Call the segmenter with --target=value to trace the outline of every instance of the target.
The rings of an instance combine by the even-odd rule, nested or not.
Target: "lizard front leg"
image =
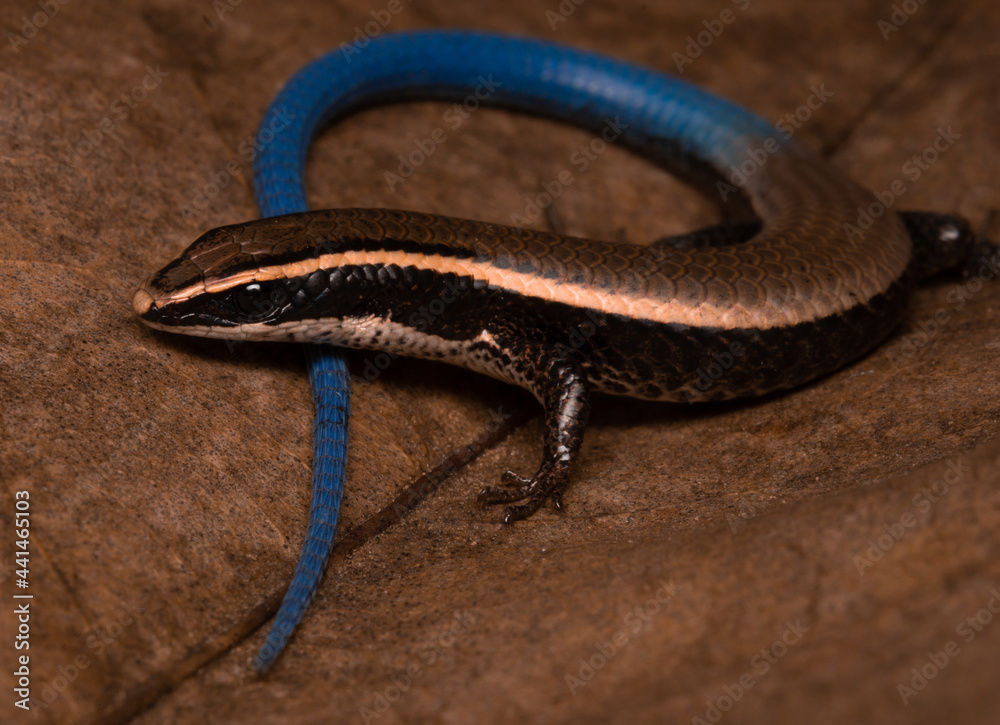
[[[556,345],[526,343],[506,350],[508,355],[513,351],[509,366],[514,378],[543,404],[545,415],[545,430],[542,463],[534,476],[527,478],[508,471],[502,477],[503,487],[484,487],[477,498],[483,506],[527,500],[520,505],[507,507],[502,520],[507,524],[531,516],[549,497],[558,509],[562,507],[562,494],[568,483],[571,469],[579,451],[589,413],[589,394],[584,376],[576,362]]]

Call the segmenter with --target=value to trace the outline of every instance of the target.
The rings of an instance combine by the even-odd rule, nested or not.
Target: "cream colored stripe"
[[[443,256],[397,251],[373,250],[353,250],[283,265],[263,267],[179,290],[161,299],[164,303],[184,301],[204,292],[217,293],[255,281],[264,281],[308,275],[320,268],[331,269],[338,267],[365,265],[396,265],[400,267],[412,267],[444,274],[449,273],[484,281],[493,286],[543,300],[563,303],[571,306],[662,323],[677,323],[697,327],[712,327],[725,329],[770,327],[788,324],[786,315],[769,315],[762,309],[748,310],[738,305],[730,305],[723,310],[705,302],[693,308],[689,303],[676,300],[660,300],[647,297],[632,297],[569,282],[561,282],[493,266],[489,263]]]

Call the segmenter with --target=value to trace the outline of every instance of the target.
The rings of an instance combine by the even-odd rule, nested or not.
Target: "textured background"
[[[0,8],[0,241],[0,689],[4,722],[86,723],[567,722],[993,722],[1000,629],[988,607],[1000,608],[999,384],[1000,283],[972,289],[949,277],[923,288],[901,333],[867,358],[807,388],[747,404],[695,408],[609,399],[598,401],[564,516],[549,508],[509,529],[475,506],[475,492],[507,468],[530,472],[539,454],[541,427],[535,404],[516,390],[462,371],[403,359],[354,388],[347,489],[340,547],[310,613],[270,676],[257,680],[247,668],[289,578],[305,528],[310,460],[310,402],[304,366],[295,348],[187,340],[145,330],[130,315],[134,287],[206,228],[255,217],[245,149],[271,96],[300,65],[354,37],[388,2],[195,2],[12,0]],[[694,37],[729,7],[736,19],[684,66],[684,75],[774,120],[796,111],[819,87],[834,94],[795,133],[871,189],[907,186],[893,207],[962,212],[980,227],[1000,200],[995,170],[1000,147],[999,10],[994,2],[899,4],[888,3],[803,4],[786,0],[644,3],[603,0],[489,3],[403,2],[387,28],[470,27],[537,35],[673,71]],[[325,133],[310,155],[309,188],[314,206],[384,205],[508,223],[590,135],[550,122],[494,110],[475,111],[457,130],[445,125],[446,104],[417,103],[365,111]],[[611,147],[558,198],[552,212],[569,233],[639,241],[696,227],[717,218],[711,205],[643,160]],[[13,495],[31,492],[32,691],[37,718],[13,708]],[[408,517],[375,534],[393,498],[471,443],[483,456],[454,470]],[[440,126],[448,137],[406,181],[390,189],[383,175]],[[916,179],[906,162],[932,144],[942,127],[961,137]],[[509,412],[512,434],[496,446],[478,444]],[[378,362],[370,352],[350,357],[359,379]]]

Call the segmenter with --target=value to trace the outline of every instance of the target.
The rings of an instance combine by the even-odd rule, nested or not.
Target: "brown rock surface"
[[[564,516],[549,509],[508,529],[474,505],[475,491],[507,468],[528,472],[540,452],[538,415],[449,477],[407,517],[333,561],[311,611],[273,672],[259,680],[247,668],[293,569],[305,528],[310,460],[310,392],[297,348],[187,340],[146,330],[130,315],[130,295],[142,279],[208,227],[255,217],[245,154],[239,151],[282,82],[301,65],[352,37],[385,3],[303,1],[280,8],[254,2],[13,0],[0,8],[0,150],[4,212],[0,216],[0,595],[0,710],[3,723],[36,720],[14,708],[14,496],[21,489],[31,494],[32,696],[54,701],[34,712],[46,723],[593,722],[716,722],[763,722],[994,722],[1000,632],[988,605],[1000,606],[1000,481],[999,283],[972,288],[948,277],[920,290],[904,330],[869,357],[807,388],[749,403],[694,408],[609,399],[598,401]],[[571,3],[404,3],[390,29],[457,26],[534,34],[674,71],[677,54],[726,7],[736,17],[684,70],[685,76],[776,120],[800,107],[818,86],[834,93],[796,133],[874,191],[906,183],[896,207],[962,212],[979,225],[1000,201],[996,178],[1000,9],[989,2],[898,4],[915,10],[891,32],[892,3],[717,2],[708,6],[587,0],[552,27],[550,16]],[[589,135],[555,123],[494,110],[477,111],[404,183],[389,191],[383,173],[440,123],[446,104],[419,103],[365,111],[330,130],[314,145],[307,177],[314,206],[383,205],[506,223]],[[373,383],[354,385],[351,451],[341,536],[376,516],[425,471],[495,428],[498,411],[536,411],[526,396],[485,378],[428,363],[398,360]],[[710,204],[642,160],[613,147],[559,197],[554,210],[569,233],[642,240],[703,225],[716,217]],[[905,163],[933,142],[942,127],[961,137],[915,180]],[[360,376],[372,353],[355,353],[351,368]]]

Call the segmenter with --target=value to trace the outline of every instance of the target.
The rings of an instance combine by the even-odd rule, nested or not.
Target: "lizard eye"
[[[950,223],[942,226],[939,230],[939,240],[943,242],[953,242],[958,240],[961,236],[961,231],[958,226],[952,223]]]
[[[244,313],[250,315],[258,315],[266,311],[266,299],[264,295],[262,286],[256,282],[251,282],[238,290],[234,296],[234,301],[237,308]]]

